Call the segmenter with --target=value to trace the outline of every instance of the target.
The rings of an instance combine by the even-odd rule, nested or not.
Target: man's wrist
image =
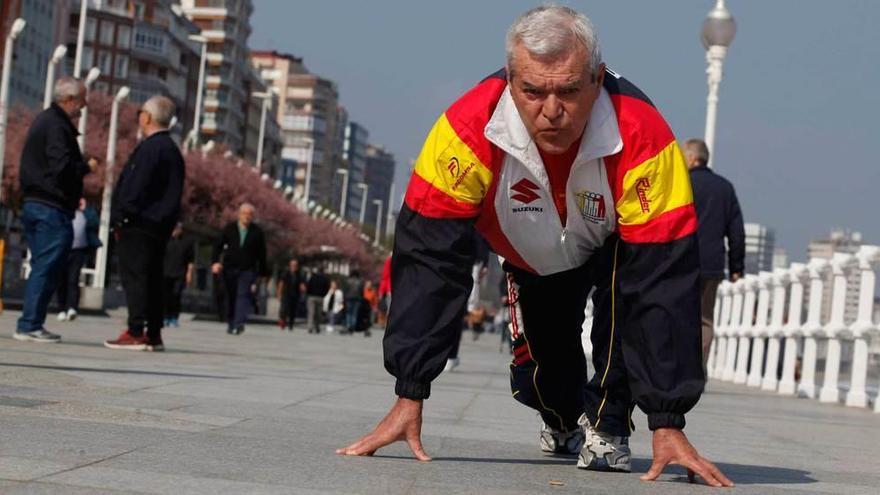
[[[397,379],[395,387],[395,394],[400,397],[415,400],[423,400],[429,398],[430,394],[430,382],[422,382],[403,380]]]
[[[681,430],[683,430],[686,424],[684,415],[682,414],[667,412],[660,413],[652,413],[648,414],[648,426],[651,431],[654,431],[661,428],[671,428]]]

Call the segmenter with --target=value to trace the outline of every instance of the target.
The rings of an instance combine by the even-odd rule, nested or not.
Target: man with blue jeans
[[[60,336],[45,330],[44,325],[49,302],[56,288],[73,239],[72,220],[83,191],[83,177],[97,166],[97,161],[93,158],[86,162],[81,153],[76,139],[78,132],[73,123],[86,105],[86,91],[82,82],[70,77],[62,77],[55,83],[52,105],[35,117],[28,132],[20,161],[20,185],[25,199],[21,219],[26,242],[31,252],[31,273],[26,284],[22,314],[13,337],[17,340],[45,343],[60,342]]]

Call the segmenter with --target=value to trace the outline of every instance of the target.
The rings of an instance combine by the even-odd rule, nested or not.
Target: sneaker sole
[[[103,342],[105,347],[111,349],[123,350],[142,351],[146,350],[147,347],[146,344],[134,345],[124,345],[112,344],[107,342]]]
[[[147,345],[145,349],[146,351],[151,352],[164,352],[165,350],[164,345]]]
[[[622,466],[618,465],[612,466],[608,465],[606,461],[598,462],[593,462],[588,465],[584,462],[582,457],[578,458],[577,468],[585,470],[603,472],[610,472],[631,473],[631,466]]]
[[[61,340],[60,336],[58,339],[43,339],[34,337],[24,333],[15,332],[13,335],[13,339],[20,341],[26,342],[43,343],[59,343]]]

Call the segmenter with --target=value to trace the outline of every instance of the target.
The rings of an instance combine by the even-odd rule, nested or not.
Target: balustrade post
[[[725,365],[721,379],[725,381],[733,381],[735,374],[735,365],[737,356],[738,338],[738,333],[741,327],[742,321],[744,292],[745,290],[745,279],[740,279],[731,286],[732,295],[732,310],[730,323],[727,329],[728,334]]]
[[[739,328],[739,341],[738,345],[736,366],[734,376],[734,383],[739,384],[745,384],[747,380],[748,367],[751,341],[750,340],[751,331],[754,325],[755,306],[758,277],[753,275],[746,275],[744,285],[744,300],[741,324]]]
[[[873,312],[875,292],[875,280],[874,265],[880,257],[880,247],[874,246],[861,246],[856,256],[860,273],[860,285],[857,317],[851,328],[854,340],[850,388],[846,396],[845,405],[853,407],[866,407],[867,403],[866,383],[868,359],[868,337],[878,329],[873,320]]]
[[[824,283],[822,278],[828,267],[828,261],[824,259],[814,258],[807,264],[810,281],[810,289],[807,320],[803,327],[804,339],[804,347],[802,363],[802,372],[801,379],[798,385],[798,395],[803,397],[814,398],[816,394],[815,385],[815,375],[817,356],[817,349],[816,334],[822,331],[821,314]]]
[[[764,338],[766,333],[769,309],[772,279],[772,273],[763,271],[759,273],[758,282],[758,307],[754,325],[751,329],[752,345],[751,360],[746,384],[751,387],[757,387],[761,385],[765,344]]]
[[[767,329],[768,340],[766,354],[766,363],[760,389],[767,391],[776,391],[778,384],[777,371],[779,362],[780,346],[780,340],[783,330],[785,308],[786,288],[789,281],[789,271],[785,269],[775,269],[772,276],[773,293],[770,323]]]
[[[824,328],[824,333],[828,338],[823,383],[819,397],[820,402],[829,403],[835,403],[840,400],[839,377],[841,350],[841,334],[849,329],[844,320],[847,289],[847,283],[846,276],[851,264],[855,259],[853,255],[846,253],[835,253],[831,261],[831,268],[833,276],[831,314],[828,322]]]
[[[784,395],[795,395],[797,384],[795,380],[795,374],[798,347],[797,336],[801,329],[804,292],[803,281],[808,274],[805,264],[799,263],[793,263],[789,271],[790,289],[788,316],[788,322],[784,327],[785,341],[782,373],[777,392]]]

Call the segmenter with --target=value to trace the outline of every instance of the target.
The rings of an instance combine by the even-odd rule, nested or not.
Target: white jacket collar
[[[490,120],[484,130],[485,137],[500,148],[526,166],[545,188],[549,189],[549,180],[536,145],[524,125],[515,106],[508,86],[502,95]],[[601,87],[599,96],[593,107],[576,159],[575,164],[618,153],[623,147],[616,116],[610,97],[605,89]]]

